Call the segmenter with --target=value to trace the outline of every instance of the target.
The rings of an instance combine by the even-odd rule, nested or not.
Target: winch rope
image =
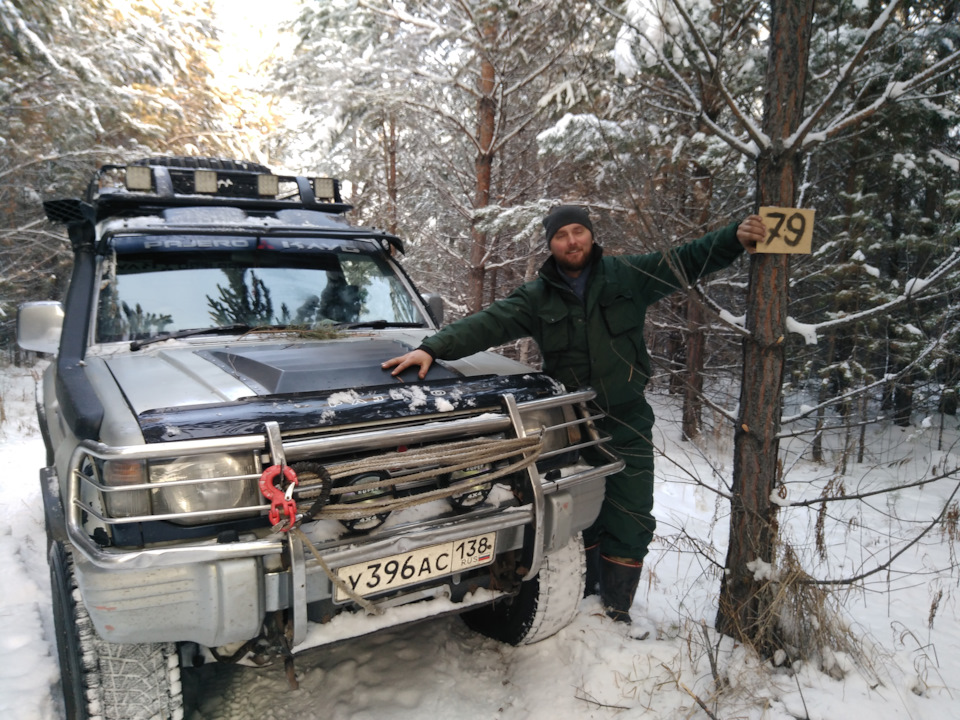
[[[364,499],[355,503],[330,503],[313,516],[341,519],[354,519],[404,509],[435,500],[458,495],[471,488],[523,470],[536,461],[542,449],[542,439],[539,434],[528,437],[498,440],[476,439],[388,453],[342,464],[326,466],[331,478],[335,479],[366,473],[393,471],[407,467],[422,467],[426,465],[429,469],[379,480],[331,488],[331,497],[386,489],[475,467],[514,458],[511,463],[487,473],[467,477],[443,487],[401,498],[387,496]],[[309,498],[310,481],[303,480],[300,493]]]
[[[386,488],[471,468],[513,458],[507,465],[485,474],[471,476],[442,488],[415,494],[405,498],[373,498],[355,504],[329,504],[316,513],[313,508],[292,525],[285,519],[273,526],[275,532],[288,531],[294,533],[310,551],[319,566],[334,585],[368,613],[379,615],[383,610],[350,588],[325,561],[317,548],[300,527],[305,518],[315,519],[318,515],[340,519],[363,518],[375,514],[403,509],[441,498],[452,497],[480,484],[484,484],[525,469],[536,461],[542,450],[542,433],[522,438],[504,439],[481,438],[398,451],[356,461],[325,467],[326,472],[316,480],[300,479],[299,493],[309,498],[311,485],[368,472],[393,471],[404,468],[430,466],[425,470],[369,483],[363,483],[331,489],[331,495]]]
[[[359,605],[370,614],[378,615],[382,614],[382,610],[371,602],[358,594],[349,587],[329,566],[325,561],[309,537],[300,529],[299,524],[293,527],[292,530],[306,547],[310,550],[312,554],[321,568],[335,586],[345,593],[350,599]]]

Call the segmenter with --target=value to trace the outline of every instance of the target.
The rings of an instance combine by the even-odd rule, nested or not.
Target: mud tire
[[[75,580],[71,555],[62,542],[51,542],[49,554],[49,562],[56,640],[61,671],[61,682],[67,720],[131,720],[150,719],[175,720],[183,717],[183,702],[177,650],[174,643],[117,644],[104,642],[97,634],[83,605]]]
[[[552,636],[571,623],[578,611],[584,588],[585,561],[582,538],[578,535],[565,546],[545,555],[538,575],[532,580],[522,583],[520,591],[516,596],[500,599],[492,604],[465,612],[462,617],[469,628],[491,638],[514,645],[533,644]]]

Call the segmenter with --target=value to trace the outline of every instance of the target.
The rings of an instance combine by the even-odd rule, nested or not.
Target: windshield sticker
[[[193,250],[224,250],[253,249],[257,248],[257,240],[253,237],[195,236],[172,235],[168,236],[148,235],[133,235],[131,236],[117,236],[112,239],[112,244],[115,251],[120,254],[138,252],[146,250],[154,252]]]

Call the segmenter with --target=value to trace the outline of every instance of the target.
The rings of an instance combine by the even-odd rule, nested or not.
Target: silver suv
[[[48,459],[41,473],[62,684],[69,718],[179,717],[183,714],[179,668],[213,660],[250,663],[287,662],[290,680],[296,652],[427,617],[458,612],[476,630],[509,643],[530,643],[551,635],[571,621],[583,593],[581,532],[593,521],[602,501],[605,476],[621,468],[595,430],[590,391],[569,392],[543,374],[490,352],[435,366],[426,380],[391,377],[379,363],[408,351],[439,326],[440,298],[421,296],[395,260],[402,242],[384,231],[348,225],[337,180],[276,175],[261,165],[193,158],[153,158],[124,166],[108,165],[98,170],[85,198],[45,202],[48,218],[66,224],[76,259],[65,302],[27,303],[17,317],[20,346],[55,355],[38,391],[38,411]]]

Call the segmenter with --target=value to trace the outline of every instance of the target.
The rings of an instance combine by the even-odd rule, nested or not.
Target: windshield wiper
[[[381,319],[380,320],[346,323],[337,323],[333,326],[339,329],[352,329],[368,327],[374,329],[395,328],[420,328],[424,327],[424,322],[393,322]]]
[[[216,334],[238,332],[245,332],[254,328],[250,325],[242,323],[238,323],[230,325],[188,329],[162,334],[152,337],[140,340],[135,340],[130,343],[130,350],[135,351],[145,346],[170,339],[175,339],[204,334]]]

